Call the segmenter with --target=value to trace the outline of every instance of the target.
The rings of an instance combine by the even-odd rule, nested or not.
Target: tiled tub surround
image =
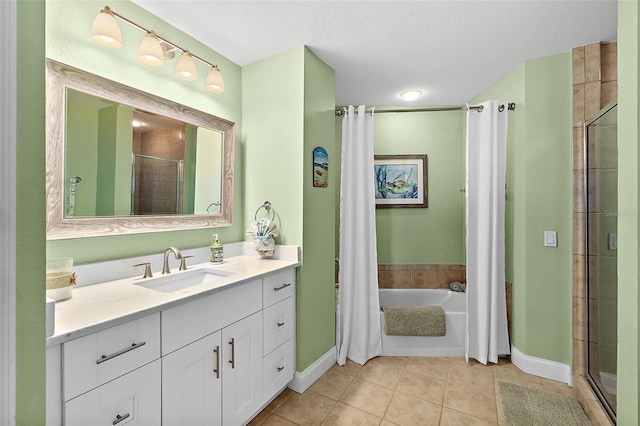
[[[394,288],[398,289],[402,288],[427,289],[449,289],[450,283],[456,281],[466,283],[466,266],[458,264],[378,264],[378,274],[379,288]]]
[[[585,323],[587,303],[585,288],[585,266],[586,258],[584,240],[584,190],[583,186],[584,166],[584,122],[594,118],[599,111],[617,97],[617,42],[605,44],[597,43],[572,49],[573,87],[573,190],[574,197],[573,224],[573,359],[572,363],[574,390],[590,419],[595,424],[609,425],[610,421],[585,379],[586,367],[586,328]],[[598,273],[592,268],[591,273]],[[590,262],[591,269],[594,262]]]

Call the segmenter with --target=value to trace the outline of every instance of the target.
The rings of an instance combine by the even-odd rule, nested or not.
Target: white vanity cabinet
[[[274,396],[289,383],[293,377],[295,370],[295,269],[289,269],[263,277],[263,376],[262,381],[264,398],[268,400]]]
[[[50,377],[49,365],[62,365],[62,372],[50,382],[54,388],[57,382],[59,391],[48,393],[48,404],[62,403],[62,413],[53,409],[46,424],[87,425],[243,425],[269,403],[292,379],[295,369],[295,268],[289,268],[218,288],[184,301],[175,301],[152,314],[62,343],[61,350],[51,347],[52,360],[48,360],[48,381]]]
[[[160,313],[151,315],[64,343],[62,347],[63,360],[62,391],[64,406],[64,421],[66,425],[109,425],[126,424],[135,425],[160,424]]]
[[[221,353],[221,332],[217,331],[167,355],[162,358],[162,411],[163,425],[220,425],[222,408]]]
[[[237,285],[162,312],[162,403],[163,425],[243,425],[291,381],[295,369],[294,360],[295,307],[293,295],[295,291],[295,270],[287,270]]]

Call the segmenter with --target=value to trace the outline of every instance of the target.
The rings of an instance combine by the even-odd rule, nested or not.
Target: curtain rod
[[[472,106],[468,106],[463,106],[437,107],[416,108],[412,109],[389,109],[375,110],[375,114],[382,113],[394,113],[417,112],[431,112],[454,111],[464,111],[472,109],[482,113],[483,107],[482,105]],[[335,115],[341,117],[345,115],[345,110],[341,108],[335,110]],[[507,103],[507,110],[515,110],[516,104],[514,103]],[[504,110],[504,105],[501,105],[500,111]]]

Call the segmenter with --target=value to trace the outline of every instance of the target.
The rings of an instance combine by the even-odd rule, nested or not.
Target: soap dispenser
[[[218,234],[213,234],[213,242],[210,247],[211,254],[210,255],[210,262],[214,264],[219,264],[223,263],[223,246],[219,241]]]

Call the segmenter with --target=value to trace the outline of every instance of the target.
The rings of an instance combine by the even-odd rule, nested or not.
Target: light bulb
[[[96,42],[102,45],[113,48],[118,48],[122,47],[123,43],[122,35],[118,24],[109,7],[105,7],[105,9],[101,10],[95,18],[92,27],[92,39]]]
[[[422,91],[420,90],[410,90],[400,93],[400,96],[403,100],[408,101],[413,101],[417,99],[422,95]]]
[[[143,39],[138,50],[139,59],[146,64],[157,67],[164,65],[164,53],[160,41],[153,32],[149,32]]]
[[[191,54],[187,51],[185,51],[178,60],[176,67],[175,73],[177,77],[183,80],[189,81],[193,81],[197,79],[197,70],[195,62]]]
[[[220,93],[224,92],[225,86],[224,88],[224,83],[222,75],[220,71],[216,66],[212,66],[212,67],[207,77],[205,85],[206,89],[214,93]]]

